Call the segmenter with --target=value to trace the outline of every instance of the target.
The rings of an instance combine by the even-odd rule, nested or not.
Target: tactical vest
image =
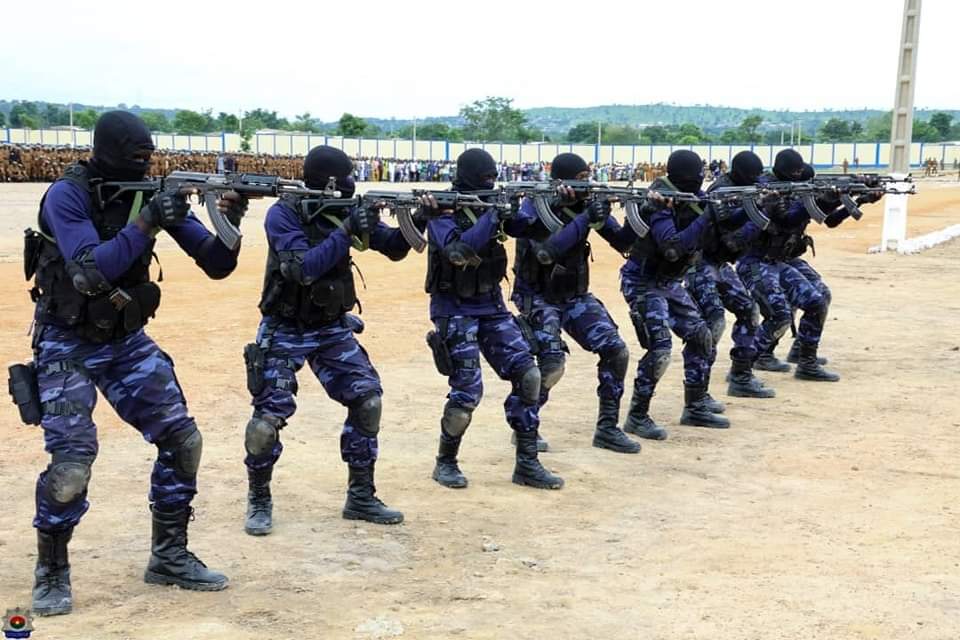
[[[452,294],[460,298],[468,298],[491,293],[506,276],[507,266],[507,254],[501,243],[492,240],[476,253],[481,262],[475,266],[470,265],[458,266],[453,264],[442,250],[431,244],[428,250],[428,260],[425,291],[430,294]],[[472,214],[464,210],[457,210],[454,214],[455,224],[461,233],[473,226]]]
[[[645,267],[646,272],[654,274],[657,278],[668,279],[674,279],[682,276],[696,263],[700,256],[699,250],[690,253],[673,262],[667,261],[655,241],[652,232],[636,240],[630,250],[629,257],[635,262]],[[702,211],[699,206],[691,203],[675,203],[673,210],[674,224],[678,233],[692,224],[700,215]],[[671,190],[675,189],[661,177],[652,183],[650,188],[662,187]],[[641,214],[648,224],[650,212],[645,208],[641,208]]]
[[[739,251],[733,251],[722,242],[721,237],[738,229],[743,225],[734,224],[726,215],[715,216],[716,223],[706,235],[702,251],[704,258],[709,262],[714,264],[731,263],[735,262],[745,253],[746,249]],[[708,194],[715,189],[736,186],[727,173],[720,175],[710,186],[707,190]],[[733,207],[729,211],[723,213],[732,213]]]
[[[271,246],[268,251],[263,288],[259,308],[263,315],[278,317],[304,328],[312,328],[328,324],[339,319],[358,304],[352,270],[353,261],[348,252],[332,269],[310,284],[304,284],[285,278],[281,271],[281,260],[277,251]],[[321,216],[307,217],[295,198],[283,198],[283,206],[297,212],[298,219],[311,249],[320,244],[338,228]]]
[[[552,263],[542,265],[537,258],[534,249],[534,242],[544,242],[550,237],[550,233],[539,220],[533,224],[531,238],[517,239],[516,244],[516,256],[514,271],[517,277],[529,285],[533,291],[543,296],[548,303],[557,304],[588,292],[589,284],[589,263],[591,254],[590,243],[585,239],[578,243]]]
[[[36,273],[35,285],[30,293],[37,306],[35,316],[38,326],[48,324],[72,329],[83,339],[97,344],[119,339],[142,328],[155,314],[160,302],[160,289],[150,278],[149,270],[155,241],[151,240],[143,252],[123,274],[112,282],[113,288],[110,292],[92,296],[85,295],[74,287],[71,272],[77,270],[77,264],[62,255],[42,214],[46,193],[41,200],[38,216],[39,232],[28,229],[26,233],[24,256],[25,274],[28,280]],[[121,198],[101,207],[94,201],[93,192],[98,178],[91,178],[84,162],[67,166],[61,178],[77,185],[88,194],[88,214],[102,243],[111,240],[138,214],[143,197],[138,192],[132,201]]]

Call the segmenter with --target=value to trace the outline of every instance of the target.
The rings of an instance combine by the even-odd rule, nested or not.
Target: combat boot
[[[817,354],[817,344],[801,344],[799,348],[799,361],[795,373],[795,378],[802,380],[833,382],[839,381],[840,377],[838,374],[826,370],[818,363]]]
[[[685,405],[680,420],[682,425],[712,428],[727,428],[731,425],[728,419],[712,412],[706,402],[706,388],[702,385],[685,385]]]
[[[252,469],[248,467],[248,506],[245,525],[245,530],[249,535],[262,536],[269,534],[272,529],[272,498],[270,485],[273,467],[272,465],[263,469]]]
[[[640,452],[641,448],[640,444],[627,437],[617,425],[619,414],[619,400],[612,398],[600,398],[599,403],[598,419],[592,443],[594,447],[607,449],[616,452],[634,454]]]
[[[774,389],[765,387],[763,382],[753,375],[750,361],[746,359],[734,359],[732,363],[729,376],[728,395],[735,397],[760,398],[772,398],[776,395]]]
[[[549,450],[549,443],[538,434],[537,439],[537,449],[539,453],[548,452]],[[511,439],[511,444],[515,447],[517,443],[516,432],[512,432]]]
[[[760,370],[771,372],[789,372],[791,368],[789,364],[778,359],[773,352],[759,354],[757,358],[753,364],[753,368]]]
[[[35,572],[35,580],[32,596],[32,612],[39,616],[50,616],[70,613],[72,609],[72,594],[70,578],[70,567],[68,559],[68,544],[72,536],[73,528],[51,532],[37,529],[38,556]]]
[[[453,437],[441,432],[436,464],[432,476],[435,481],[444,486],[451,488],[466,488],[469,481],[459,468],[457,457],[462,437]]]
[[[800,340],[794,340],[787,357],[787,362],[793,364],[799,364],[800,356]],[[818,365],[825,365],[829,362],[827,358],[818,356],[817,361]]]
[[[342,514],[344,519],[353,520],[363,520],[378,524],[397,524],[403,522],[404,517],[401,512],[389,509],[375,494],[376,490],[374,482],[374,462],[364,467],[349,466],[349,475],[347,497]]]
[[[649,415],[650,396],[641,395],[634,389],[627,418],[623,430],[627,433],[633,434],[645,439],[658,440],[665,440],[668,436],[667,431],[655,423]]]
[[[223,574],[211,570],[187,548],[188,541],[187,534],[188,524],[194,515],[191,507],[183,507],[168,511],[152,505],[152,551],[144,577],[145,582],[152,584],[167,585],[176,585],[185,589],[203,591],[217,591],[227,588],[228,580]]]
[[[563,487],[564,481],[544,468],[538,459],[537,442],[537,431],[517,432],[516,459],[512,480],[516,484],[545,489],[559,489]]]

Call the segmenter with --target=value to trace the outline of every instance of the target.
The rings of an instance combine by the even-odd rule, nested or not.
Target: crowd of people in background
[[[158,150],[152,155],[150,175],[159,176],[179,170],[213,173],[232,171],[276,175],[291,179],[302,179],[303,157],[265,154]],[[0,182],[53,182],[70,163],[87,158],[91,152],[89,147],[61,147],[41,145],[19,145],[1,144],[0,149]],[[450,183],[455,176],[455,163],[447,161],[360,157],[354,159],[354,177],[359,182],[429,182]],[[666,173],[664,163],[590,163],[593,179],[602,182],[650,182]],[[505,182],[547,180],[550,174],[550,162],[499,163],[499,180]],[[726,162],[713,159],[705,169],[708,180],[727,171]],[[924,164],[924,175],[937,175],[946,171],[945,163],[929,158]],[[960,164],[955,158],[952,169],[958,170]]]

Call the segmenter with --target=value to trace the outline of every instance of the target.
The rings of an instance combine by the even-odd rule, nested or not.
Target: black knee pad
[[[472,409],[467,408],[447,402],[445,406],[441,422],[441,429],[448,435],[454,437],[461,437],[469,425],[472,419]]]
[[[666,371],[671,361],[671,352],[666,350],[653,350],[647,352],[641,360],[640,367],[648,367],[650,372],[651,378],[655,382],[662,378]]]
[[[826,308],[828,309],[832,302],[832,293],[830,289],[824,284],[822,284],[821,294],[823,296]]]
[[[269,453],[279,438],[279,430],[283,423],[281,419],[271,416],[262,416],[254,415],[247,424],[245,435],[245,448],[248,454],[257,456]]]
[[[612,372],[616,378],[621,380],[625,378],[626,373],[629,363],[629,351],[625,344],[621,348],[602,354],[598,363],[598,368],[606,369]]]
[[[709,357],[713,349],[713,336],[710,327],[704,322],[690,338],[687,343],[695,352],[705,357]]]
[[[723,334],[726,324],[725,317],[723,314],[719,314],[709,319],[707,322],[711,335],[712,341],[712,345],[718,344]]]
[[[514,384],[516,390],[522,402],[527,405],[534,405],[538,404],[541,384],[541,375],[538,366],[532,366],[525,370],[515,379]]]
[[[382,403],[380,395],[374,394],[356,401],[348,407],[348,419],[349,423],[359,429],[366,437],[375,437],[380,429],[380,424],[382,409]]]
[[[198,470],[202,453],[202,437],[198,429],[194,425],[191,429],[187,429],[170,438],[158,443],[158,448],[172,453],[174,458],[174,468],[176,472],[185,477],[192,477],[196,475]]]
[[[60,457],[55,454],[52,461],[47,470],[46,481],[46,491],[48,496],[54,503],[67,504],[81,497],[86,491],[91,475],[91,468],[94,457]]]
[[[540,385],[544,390],[548,390],[554,387],[560,380],[564,374],[565,370],[565,357],[561,354],[557,355],[545,356],[540,357],[540,363],[539,367],[541,376]]]

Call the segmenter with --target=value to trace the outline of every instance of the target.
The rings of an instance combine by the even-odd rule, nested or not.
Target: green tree
[[[286,119],[279,117],[276,111],[268,111],[258,108],[244,113],[243,124],[243,129],[253,132],[260,129],[284,129],[290,127],[289,123]]]
[[[69,125],[70,121],[69,111],[52,103],[47,103],[44,110],[43,116],[44,126],[50,127],[55,126],[62,126]]]
[[[5,127],[6,125],[6,114],[2,112],[0,112],[0,127]]]
[[[762,116],[756,115],[745,117],[739,126],[739,131],[741,135],[740,142],[747,143],[759,143],[762,138],[758,130],[763,121]]]
[[[638,144],[641,133],[638,128],[628,125],[611,124],[601,129],[601,144],[620,144],[627,145]],[[594,135],[594,141],[597,136]]]
[[[953,116],[943,112],[936,112],[930,116],[929,124],[938,131],[941,140],[949,140]]]
[[[701,128],[694,124],[690,123],[684,123],[678,128],[677,135],[677,142],[680,144],[696,144],[709,141],[709,137],[705,134]]]
[[[817,140],[823,142],[845,142],[852,140],[852,134],[849,121],[838,118],[829,118],[821,127],[818,133]]]
[[[483,100],[478,100],[461,108],[459,115],[466,122],[463,128],[465,139],[486,142],[491,141],[512,142],[523,142],[539,137],[538,133],[534,130],[527,128],[526,117],[522,112],[512,107],[512,99],[501,97],[488,97]]]
[[[336,135],[348,137],[359,137],[364,135],[369,125],[364,119],[345,112],[339,119],[336,131]]]
[[[892,115],[892,111],[889,111],[884,114],[872,117],[866,121],[863,135],[864,141],[875,142],[889,142],[891,137]]]
[[[941,135],[939,130],[927,121],[914,120],[912,132],[912,141],[919,142],[935,142],[941,140]]]
[[[670,142],[670,132],[665,127],[658,125],[653,125],[644,128],[642,132],[642,140],[648,144],[665,144]]]
[[[87,129],[93,129],[99,117],[99,114],[91,108],[85,110],[74,114],[74,125],[80,128]]]
[[[171,124],[165,115],[161,112],[150,111],[148,112],[142,112],[139,114],[141,118],[147,126],[152,132],[167,132],[171,130]]]
[[[35,129],[40,127],[42,123],[41,116],[35,103],[26,101],[22,102],[16,102],[10,110],[10,127],[29,128]]]
[[[305,112],[302,114],[296,115],[292,124],[295,129],[299,131],[303,131],[313,133],[320,133],[320,128],[319,124],[315,118],[313,118],[309,112]]]
[[[236,115],[223,112],[220,112],[216,119],[217,128],[221,131],[231,133],[235,133],[239,131],[240,127],[239,119]]]
[[[206,132],[210,130],[210,122],[211,118],[209,112],[205,113],[200,113],[189,110],[178,110],[174,117],[173,124],[173,128],[176,133],[183,134],[196,134]]]
[[[584,122],[576,125],[569,130],[567,136],[567,140],[572,143],[596,143],[598,130],[598,122]]]

